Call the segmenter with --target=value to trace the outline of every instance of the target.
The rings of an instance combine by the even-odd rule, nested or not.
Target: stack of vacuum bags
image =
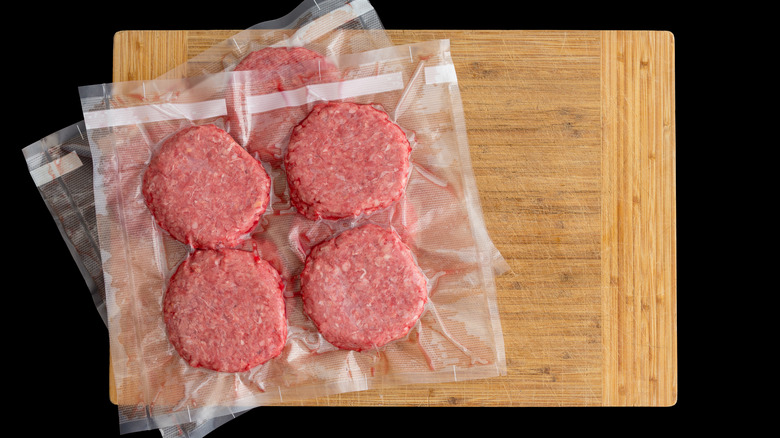
[[[158,429],[166,436],[202,436],[248,409],[367,389],[490,378],[506,374],[503,338],[496,302],[495,278],[508,268],[487,234],[471,164],[464,115],[448,39],[394,46],[368,0],[306,0],[282,19],[264,22],[229,37],[157,79],[83,86],[79,90],[84,119],[22,149],[29,171],[73,255],[109,333],[113,399],[118,408],[120,433]]]

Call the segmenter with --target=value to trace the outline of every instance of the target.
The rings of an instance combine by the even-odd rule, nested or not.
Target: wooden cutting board
[[[376,406],[669,406],[677,403],[677,345],[675,69],[674,35],[664,31],[387,30],[395,45],[436,39],[449,39],[463,101],[473,164],[488,231],[512,269],[497,279],[497,295],[505,340],[508,375],[492,379],[363,391],[309,400],[295,405]],[[229,30],[123,31],[115,34],[113,81],[154,79],[237,31]]]

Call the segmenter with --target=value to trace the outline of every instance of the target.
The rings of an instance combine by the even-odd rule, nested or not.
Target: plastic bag
[[[87,286],[96,308],[102,320],[107,324],[105,286],[98,238],[93,186],[93,169],[92,156],[84,122],[80,121],[57,131],[23,148],[22,151],[32,178],[42,197]],[[159,429],[163,437],[202,437],[244,412],[237,409],[232,414],[169,426]]]
[[[199,55],[169,72],[162,77],[178,77],[225,70],[232,67],[243,56],[252,51],[272,45],[276,47],[306,47],[333,54],[389,46],[390,42],[372,5],[366,0],[325,0],[316,2],[305,0],[284,17],[260,23],[204,51]],[[87,284],[101,318],[107,323],[105,308],[105,293],[95,221],[92,181],[91,152],[88,147],[83,121],[63,129],[27,147],[24,151],[31,173]],[[225,417],[185,423],[160,429],[164,436],[179,436],[184,430],[190,436],[202,436],[241,412],[238,408]],[[66,169],[74,163],[80,163],[66,174],[43,178],[41,174]],[[123,418],[123,433],[138,428]],[[60,159],[61,150],[70,150],[75,145],[78,151]]]
[[[97,107],[109,101],[109,111],[85,111],[85,121],[96,159],[94,176],[99,238],[103,255],[104,269],[110,279],[107,283],[110,292],[123,279],[136,284],[138,279],[121,277],[122,269],[111,268],[127,247],[130,253],[137,252],[143,254],[149,241],[140,235],[138,231],[145,228],[153,233],[158,233],[151,222],[144,222],[146,209],[143,203],[139,203],[140,174],[134,166],[146,160],[146,150],[137,146],[157,143],[171,133],[190,125],[190,117],[206,124],[210,120],[218,124],[226,114],[224,93],[239,82],[228,78],[241,75],[225,73],[189,79],[151,81],[83,87],[80,92],[85,96],[97,91]],[[109,310],[109,331],[111,335],[113,366],[117,388],[121,431],[126,432],[154,427],[175,431],[190,429],[192,425],[207,426],[215,423],[211,419],[233,417],[252,406],[238,407],[227,404],[215,409],[208,406],[192,413],[161,419],[153,413],[146,415],[146,409],[125,401],[127,385],[123,383],[123,376],[137,372],[141,377],[147,373],[134,368],[131,372],[125,369],[124,353],[133,349],[124,345],[118,350],[114,348],[115,325],[112,331],[112,319],[133,318],[133,312],[124,309],[111,313],[114,294],[110,293],[106,296]],[[153,236],[151,240],[161,239],[152,245],[162,244],[171,250],[173,260],[179,260],[187,251],[185,247],[162,236]],[[112,219],[119,216],[129,221],[121,225],[121,233],[127,232],[129,240],[123,241]],[[118,153],[121,157],[108,157],[106,166],[101,164],[105,151]],[[103,89],[119,98],[117,101],[103,100]],[[84,107],[96,108],[89,97],[84,97]],[[141,256],[142,259],[165,264],[165,260]],[[128,299],[131,306],[144,304],[132,297]],[[135,199],[135,202],[123,203],[123,199]],[[143,243],[140,248],[132,245],[139,242]],[[140,283],[139,288],[144,289],[147,283]],[[104,130],[95,126],[105,126]],[[138,256],[130,254],[131,259]],[[105,217],[113,218],[101,221]]]
[[[104,322],[107,323],[105,308],[105,292],[100,251],[97,238],[96,219],[93,191],[92,155],[83,121],[61,129],[29,145],[22,149],[31,176],[54,220],[87,286],[97,310]]]
[[[321,100],[348,100],[381,106],[409,135],[414,145],[411,157],[413,168],[403,197],[389,207],[367,216],[345,220],[309,220],[291,210],[282,164],[263,163],[272,177],[274,198],[257,229],[247,237],[245,246],[276,265],[285,280],[288,326],[287,344],[281,355],[244,373],[220,373],[188,366],[169,345],[161,318],[161,303],[169,276],[189,254],[189,248],[158,229],[140,195],[140,181],[150,156],[163,138],[190,124],[214,124],[228,129],[228,97],[236,97],[235,85],[258,73],[233,72],[179,80],[105,85],[80,89],[86,124],[95,160],[95,193],[104,266],[111,347],[120,406],[128,421],[149,421],[161,427],[233,413],[256,406],[390,385],[441,382],[491,377],[506,374],[502,332],[495,301],[494,275],[507,267],[486,233],[472,172],[457,80],[447,41],[443,40],[328,57],[341,73],[341,81],[260,95],[245,92],[244,99],[261,101],[243,107],[244,117],[278,107],[311,107]],[[412,250],[429,283],[429,299],[424,313],[409,335],[378,350],[359,352],[337,348],[325,341],[303,312],[296,280],[310,248],[344,230],[369,222],[395,229]]]

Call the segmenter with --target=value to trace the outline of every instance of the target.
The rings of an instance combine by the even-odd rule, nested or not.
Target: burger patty
[[[411,146],[404,131],[396,124],[390,120],[387,114],[371,105],[345,102],[328,102],[316,105],[305,119],[293,129],[284,161],[292,205],[303,215],[310,219],[336,219],[360,216],[387,207],[402,196],[409,176]]]
[[[406,335],[419,319],[427,301],[427,280],[417,265],[411,251],[400,239],[396,233],[373,224],[368,224],[345,231],[313,248],[306,260],[301,276],[301,292],[304,310],[325,339],[340,348],[359,351],[381,347]]]
[[[269,202],[270,178],[260,163],[250,155],[225,131],[213,125],[191,126],[179,131],[164,141],[159,150],[152,158],[143,178],[142,193],[146,204],[160,227],[174,238],[195,248],[211,248],[234,247],[240,243],[242,236],[252,231],[264,213]]]
[[[220,372],[242,372],[264,363],[280,354],[286,342],[287,326],[283,293],[283,284],[279,274],[268,262],[258,258],[252,252],[233,249],[220,250],[196,250],[177,269],[171,279],[163,300],[163,317],[169,340],[181,357],[193,367],[201,367]]]

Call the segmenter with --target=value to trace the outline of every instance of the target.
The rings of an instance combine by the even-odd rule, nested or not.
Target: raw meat
[[[324,338],[336,347],[357,351],[379,348],[406,335],[421,316],[427,301],[427,281],[409,249],[394,232],[373,224],[368,224],[342,232],[333,239],[324,242],[313,248],[307,259],[301,275],[301,292],[304,309]]]
[[[258,258],[250,251],[228,249],[224,250],[197,250],[179,266],[171,279],[163,301],[163,316],[169,340],[181,357],[193,367],[202,367],[221,372],[242,372],[264,363],[280,354],[286,342],[287,328],[283,291],[284,287],[279,274],[268,262]]]
[[[152,159],[143,177],[142,192],[146,203],[158,224],[174,238],[195,248],[217,248],[237,246],[245,235],[253,230],[264,213],[269,202],[270,178],[260,163],[250,155],[223,130],[213,125],[201,125],[183,129],[167,139]]]
[[[308,219],[337,219],[368,214],[388,206],[401,197],[404,192],[409,175],[411,146],[404,131],[396,124],[390,120],[387,114],[371,105],[346,102],[330,102],[316,105],[311,112],[292,132],[284,162],[290,191],[291,204]]]

